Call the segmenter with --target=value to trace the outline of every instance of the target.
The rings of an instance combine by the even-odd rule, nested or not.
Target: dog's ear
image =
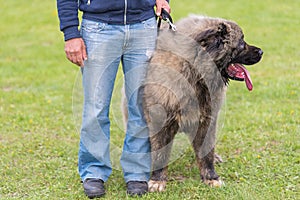
[[[212,27],[209,28],[197,35],[196,34],[195,40],[204,48],[208,51],[213,51],[211,50],[216,49],[220,48],[220,46],[224,44],[224,41],[228,33],[227,26],[225,23],[221,23],[216,26]]]
[[[220,23],[218,26],[218,33],[220,37],[225,38],[225,37],[228,33],[227,26],[225,23]]]

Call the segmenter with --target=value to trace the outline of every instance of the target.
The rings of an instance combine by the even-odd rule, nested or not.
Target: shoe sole
[[[85,192],[86,196],[90,199],[102,197],[106,194],[104,193],[93,193],[86,191]]]

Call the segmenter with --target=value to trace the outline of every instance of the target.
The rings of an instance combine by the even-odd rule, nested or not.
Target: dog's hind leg
[[[152,166],[153,170],[151,178],[148,185],[149,185],[149,191],[152,192],[160,192],[164,191],[166,187],[167,179],[168,162],[170,157],[172,145],[173,145],[173,140],[175,135],[178,130],[178,125],[175,121],[171,123],[167,123],[167,125],[162,128],[159,132],[155,134],[150,137],[151,146],[152,158]],[[151,132],[150,130],[150,134],[151,136]]]
[[[128,110],[127,101],[125,93],[125,87],[123,84],[121,91],[122,96],[121,97],[121,108],[123,120],[123,124],[124,132],[126,132],[128,119]]]

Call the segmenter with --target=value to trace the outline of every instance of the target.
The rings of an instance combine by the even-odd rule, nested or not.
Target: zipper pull
[[[90,5],[91,1],[89,0],[88,0],[87,5]]]

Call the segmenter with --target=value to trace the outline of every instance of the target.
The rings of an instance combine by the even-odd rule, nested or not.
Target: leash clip
[[[169,24],[171,30],[172,29],[174,31],[178,30],[177,29],[175,25],[168,19],[170,18],[166,18],[167,23]]]
[[[162,8],[161,13],[161,18],[159,20],[158,27],[160,27],[161,19],[162,19],[168,23],[169,25],[169,29],[173,29],[171,30],[175,31],[177,30],[175,25],[173,23],[172,17],[170,15],[166,10]]]

